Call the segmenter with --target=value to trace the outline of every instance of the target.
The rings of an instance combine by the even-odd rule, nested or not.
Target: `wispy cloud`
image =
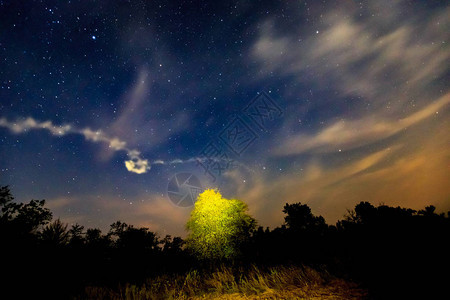
[[[188,128],[191,121],[191,117],[184,109],[180,109],[178,101],[180,95],[176,93],[177,89],[172,90],[161,97],[159,89],[162,85],[168,84],[167,79],[163,83],[160,74],[153,71],[149,67],[141,66],[129,88],[120,96],[120,106],[117,114],[108,126],[108,132],[123,139],[134,145],[139,144],[140,149],[146,152],[163,145],[170,140],[172,136],[179,134]],[[108,158],[108,153],[104,153],[105,158]]]
[[[288,137],[277,147],[273,153],[277,155],[287,155],[298,154],[309,151],[324,152],[342,150],[346,150],[372,143],[391,136],[429,117],[438,113],[440,109],[445,108],[450,102],[450,93],[445,95],[416,112],[402,119],[396,121],[388,120],[384,120],[380,117],[370,116],[355,120],[347,121],[343,120],[336,122],[331,125],[312,135],[303,134],[293,135]]]
[[[251,49],[251,56],[259,62],[261,77],[273,73],[292,78],[305,84],[310,84],[319,89],[323,87],[335,89],[342,95],[355,95],[378,100],[371,105],[383,106],[389,101],[394,109],[394,102],[401,106],[403,101],[412,97],[411,93],[423,96],[428,92],[427,85],[446,72],[450,54],[443,46],[448,39],[447,33],[449,8],[416,19],[405,17],[403,13],[404,7],[399,6],[390,12],[390,16],[378,15],[368,19],[360,17],[358,11],[350,8],[346,11],[334,10],[324,11],[319,30],[306,27],[311,31],[306,33],[304,27],[293,28],[288,33],[279,31],[276,21],[270,18],[261,23],[259,36]],[[390,22],[392,15],[396,15],[396,21],[386,29],[386,24]],[[371,0],[367,5],[374,5]]]
[[[5,127],[15,134],[22,134],[34,130],[46,130],[51,134],[55,136],[63,136],[69,134],[78,134],[83,136],[87,140],[96,143],[103,143],[108,145],[108,148],[114,151],[125,151],[130,159],[124,162],[128,171],[138,174],[142,174],[145,173],[151,169],[151,165],[170,165],[192,163],[210,161],[224,161],[224,158],[204,157],[193,157],[185,159],[175,158],[177,159],[165,160],[157,159],[150,163],[148,159],[142,158],[140,151],[127,147],[127,143],[116,137],[111,137],[101,130],[93,130],[89,128],[79,129],[70,124],[56,125],[49,121],[40,122],[30,117],[29,118],[13,121],[15,122],[9,121],[5,118],[0,118],[0,127]],[[238,162],[230,160],[227,160],[238,166],[246,168],[246,166]]]
[[[145,173],[151,168],[148,160],[141,157],[141,153],[137,150],[128,148],[126,142],[121,140],[116,137],[110,137],[101,130],[92,130],[89,128],[79,129],[70,124],[56,125],[49,121],[40,122],[30,117],[29,118],[13,121],[15,122],[9,121],[5,118],[0,118],[0,127],[4,127],[10,130],[12,133],[19,134],[25,133],[32,130],[47,130],[51,135],[58,136],[63,136],[69,134],[78,134],[83,136],[87,140],[96,143],[106,143],[110,149],[114,151],[125,151],[130,159],[124,162],[128,171],[139,174]]]
[[[262,222],[262,226],[279,226],[283,221],[282,209],[284,204],[300,202],[309,205],[315,214],[323,215],[330,224],[342,218],[346,211],[361,201],[368,201],[375,204],[384,203],[388,205],[408,207],[421,210],[425,205],[435,205],[441,212],[450,210],[448,176],[450,160],[448,153],[449,138],[447,129],[450,122],[438,123],[429,119],[428,122],[419,124],[420,129],[401,136],[394,142],[372,153],[362,154],[357,157],[348,153],[342,153],[342,159],[345,163],[330,165],[327,160],[317,157],[307,162],[300,168],[273,176],[260,171],[249,178],[236,169],[228,173],[231,179],[233,194],[248,203],[252,215]],[[433,136],[429,135],[429,130],[433,130]]]

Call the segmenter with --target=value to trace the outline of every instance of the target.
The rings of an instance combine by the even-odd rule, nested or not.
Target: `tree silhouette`
[[[88,228],[86,232],[86,244],[88,247],[95,248],[103,248],[108,247],[111,243],[111,241],[108,235],[102,235],[102,233],[100,229],[96,228]]]
[[[84,245],[85,241],[84,234],[85,236],[84,230],[84,226],[80,225],[77,223],[75,224],[73,224],[71,228],[69,230],[69,234],[70,238],[69,245],[72,247],[78,248]]]
[[[7,204],[12,202],[14,199],[10,191],[9,186],[4,186],[0,187],[0,207],[2,207],[2,212],[0,215],[0,219],[1,221],[4,217],[5,213],[3,209]]]
[[[17,203],[13,202],[14,198],[12,195],[8,186],[4,186],[0,188],[0,205],[1,209],[0,218],[0,233],[16,238],[27,236],[34,234],[52,219],[52,214],[50,210],[44,207],[45,203],[45,200],[32,200],[28,203]]]
[[[240,253],[240,247],[250,238],[250,232],[256,227],[256,221],[246,213],[248,209],[246,204],[239,200],[234,199],[230,200],[223,198],[221,194],[216,190],[209,190],[205,191],[199,195],[186,226],[190,232],[186,242],[187,248],[199,258],[208,260],[215,259],[219,260],[224,259],[231,259],[237,257]]]
[[[161,243],[163,244],[163,252],[169,254],[178,254],[182,252],[185,241],[180,237],[176,237],[172,238],[171,235],[167,235],[162,239]]]
[[[3,279],[3,285],[12,291],[16,291],[15,298],[31,298],[29,294],[32,290],[35,296],[43,284],[45,278],[51,278],[45,270],[52,266],[47,259],[47,255],[44,248],[40,245],[38,237],[42,228],[52,219],[52,213],[45,206],[45,200],[32,200],[28,203],[16,203],[12,195],[8,186],[0,187],[0,239],[2,247],[3,260],[1,262],[2,266],[7,278]],[[25,282],[28,289],[22,289]]]
[[[70,235],[68,229],[67,231],[68,224],[65,224],[61,222],[59,218],[54,221],[46,226],[43,230],[41,234],[41,238],[44,242],[45,243],[54,246],[62,246],[66,245],[69,241]]]
[[[314,216],[311,211],[310,207],[305,204],[298,203],[290,204],[286,204],[283,209],[283,211],[286,215],[284,219],[288,229],[298,232],[303,231],[308,231],[325,230],[327,227],[325,220],[322,216]]]
[[[432,205],[429,206],[425,207],[425,209],[423,210],[419,210],[418,213],[420,215],[428,217],[439,216],[435,213],[436,207]]]
[[[116,243],[117,247],[123,249],[127,249],[127,251],[133,252],[137,254],[136,252],[144,253],[146,252],[157,251],[158,246],[159,242],[156,234],[152,232],[147,228],[136,228],[129,224],[124,231],[120,234]]]
[[[109,236],[116,240],[120,238],[119,237],[123,235],[123,232],[127,229],[128,225],[127,224],[120,221],[116,221],[116,222],[110,225],[110,229],[108,233]]]

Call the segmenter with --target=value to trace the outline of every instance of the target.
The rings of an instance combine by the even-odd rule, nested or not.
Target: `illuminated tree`
[[[186,247],[201,259],[231,259],[239,255],[242,244],[246,242],[250,236],[250,232],[256,227],[256,221],[246,213],[248,209],[247,205],[242,201],[234,199],[229,200],[221,197],[220,191],[209,189],[199,195],[186,227],[190,232],[186,241]]]

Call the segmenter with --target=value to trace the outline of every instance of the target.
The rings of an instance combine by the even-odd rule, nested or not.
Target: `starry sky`
[[[18,202],[46,198],[48,207],[64,222],[107,230],[117,219],[138,226],[146,226],[162,235],[186,235],[184,227],[192,208],[175,205],[168,192],[170,180],[180,173],[193,174],[203,188],[218,186],[225,197],[244,200],[260,225],[274,227],[283,223],[282,207],[287,203],[301,202],[310,205],[314,214],[323,215],[330,225],[361,201],[420,209],[433,203],[439,211],[450,211],[450,162],[449,23],[450,7],[443,1],[127,1],[118,0],[88,1],[0,1],[0,185],[9,185]]]

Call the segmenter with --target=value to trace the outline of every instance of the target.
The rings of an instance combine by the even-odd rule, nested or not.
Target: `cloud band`
[[[128,171],[138,174],[146,173],[151,168],[147,159],[143,159],[139,151],[134,149],[131,149],[126,146],[126,142],[122,141],[116,137],[111,137],[104,133],[103,131],[99,130],[94,131],[89,128],[80,129],[76,128],[72,125],[67,124],[63,125],[55,125],[50,121],[41,122],[29,117],[28,118],[11,122],[4,118],[0,118],[0,127],[4,127],[10,130],[12,133],[19,134],[25,133],[32,130],[46,130],[54,136],[63,136],[69,134],[78,134],[84,136],[85,139],[96,143],[106,143],[111,150],[118,151],[125,151],[130,159],[125,161],[125,165]]]

